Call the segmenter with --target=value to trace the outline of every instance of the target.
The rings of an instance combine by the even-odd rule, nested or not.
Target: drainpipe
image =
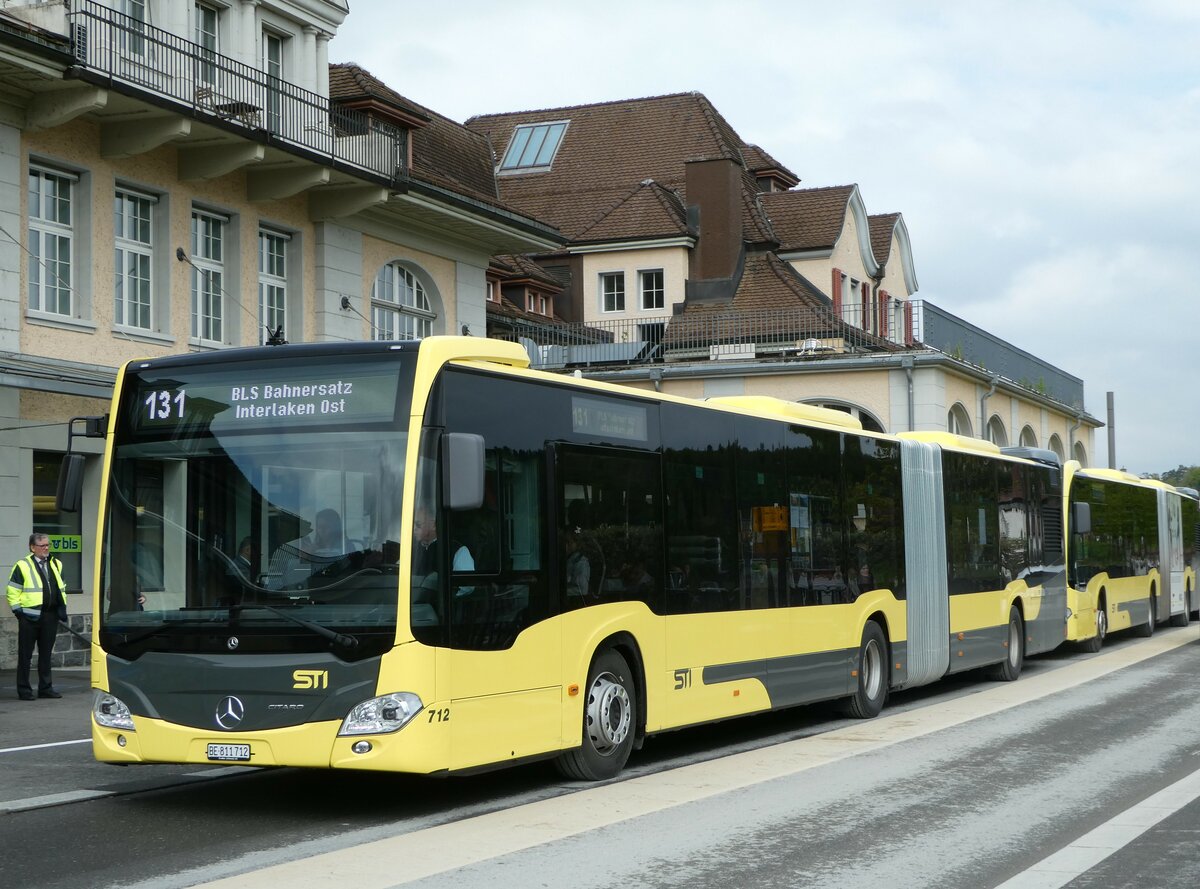
[[[904,368],[907,380],[907,409],[908,431],[915,431],[914,377],[914,358],[910,355],[903,358],[901,366]]]
[[[1068,437],[1069,441],[1067,459],[1074,459],[1075,432],[1082,424],[1082,414],[1078,412],[1075,416],[1075,421],[1069,430]]]
[[[980,399],[980,412],[981,422],[980,431],[981,433],[979,437],[986,440],[987,436],[988,417],[986,407],[987,401],[996,390],[999,378],[999,374],[993,374],[990,379],[990,389]]]
[[[657,392],[661,391],[661,384],[663,377],[663,371],[659,368],[652,368],[649,373],[649,379],[653,382],[656,393]]]

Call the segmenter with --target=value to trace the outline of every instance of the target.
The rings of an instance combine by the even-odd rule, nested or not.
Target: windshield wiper
[[[359,641],[355,636],[339,633],[329,628],[289,613],[283,609],[270,605],[259,603],[239,604],[229,606],[229,614],[231,620],[240,612],[247,609],[259,609],[268,611],[300,626],[319,636],[328,640],[339,646],[352,649],[358,646]]]
[[[200,617],[185,618],[165,621],[157,626],[132,636],[126,635],[122,644],[128,645],[137,643],[169,629],[174,626],[182,624],[207,623],[212,622],[212,618]]]

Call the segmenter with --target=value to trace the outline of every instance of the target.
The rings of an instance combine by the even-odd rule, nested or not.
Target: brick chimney
[[[694,302],[711,302],[732,300],[740,276],[744,249],[741,212],[742,202],[742,166],[732,159],[717,158],[708,160],[694,160],[685,162],[685,184],[689,221],[698,232],[697,246],[692,250],[689,260],[688,300]]]

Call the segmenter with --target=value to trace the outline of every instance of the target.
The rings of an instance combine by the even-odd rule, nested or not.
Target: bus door
[[[1159,544],[1161,553],[1160,570],[1166,594],[1163,598],[1169,598],[1169,616],[1182,616],[1186,609],[1184,578],[1184,551],[1182,531],[1182,510],[1181,498],[1173,492],[1158,489],[1158,527],[1160,538]],[[1159,618],[1167,616],[1160,613]]]

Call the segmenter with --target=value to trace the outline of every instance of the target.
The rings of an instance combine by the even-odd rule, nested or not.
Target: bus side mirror
[[[69,453],[64,456],[61,464],[56,495],[56,503],[58,511],[69,512],[78,512],[81,504],[85,459],[84,455],[76,453]]]
[[[485,472],[484,451],[484,438],[480,435],[468,433],[447,433],[442,438],[443,498],[444,506],[451,510],[465,510],[476,509],[483,505]]]
[[[1086,534],[1091,532],[1090,502],[1077,502],[1072,503],[1071,516],[1071,533],[1076,534]]]

